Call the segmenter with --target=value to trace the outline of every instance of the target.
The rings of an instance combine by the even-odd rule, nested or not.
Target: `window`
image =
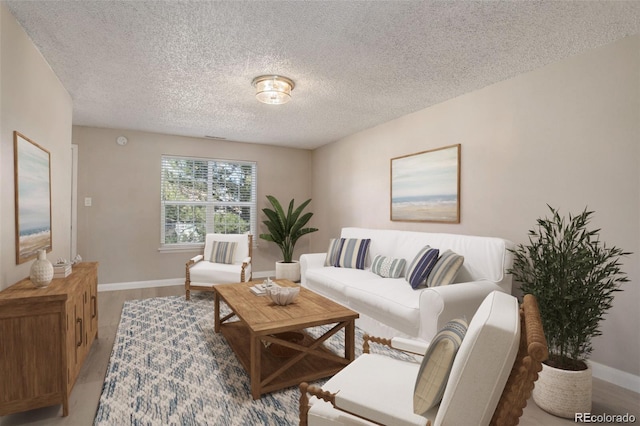
[[[256,225],[256,162],[249,162],[166,156],[162,156],[161,197],[161,213],[162,217],[161,240],[162,245],[189,245],[204,243],[206,233],[255,233]]]

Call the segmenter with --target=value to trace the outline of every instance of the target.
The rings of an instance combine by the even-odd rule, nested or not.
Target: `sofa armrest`
[[[306,287],[306,278],[305,274],[308,269],[317,268],[323,267],[326,257],[326,253],[311,253],[307,254],[300,255],[301,285]]]
[[[458,318],[463,318],[469,322],[486,296],[495,290],[505,292],[502,288],[493,282],[483,281],[468,282],[452,284],[445,286],[427,288],[423,290],[420,296],[420,329],[418,335],[420,339],[430,342],[440,329],[444,327],[448,321]]]

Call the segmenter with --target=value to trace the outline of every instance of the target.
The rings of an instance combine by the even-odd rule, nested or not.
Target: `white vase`
[[[46,258],[46,252],[44,249],[38,251],[37,258],[32,265],[30,271],[30,279],[34,286],[39,287],[45,287],[49,285],[53,278],[54,272],[53,266],[51,262]]]
[[[544,410],[556,416],[567,418],[574,419],[576,413],[590,413],[592,406],[592,371],[591,366],[587,363],[588,369],[579,371],[572,371],[555,368],[544,364],[532,393],[535,403]]]
[[[300,266],[298,261],[294,261],[287,263],[280,261],[276,263],[276,279],[287,279],[294,282],[299,282],[301,277],[300,272]]]

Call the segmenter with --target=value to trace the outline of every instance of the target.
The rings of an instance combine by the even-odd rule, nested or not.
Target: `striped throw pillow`
[[[213,241],[212,249],[212,253],[210,261],[214,263],[232,264],[233,263],[235,251],[237,246],[237,242]]]
[[[420,250],[417,254],[407,270],[406,279],[413,288],[416,289],[424,285],[427,277],[437,261],[439,256],[439,250],[431,247],[427,245]]]
[[[324,266],[335,266],[337,262],[338,255],[339,255],[341,239],[334,238],[330,240],[329,245],[327,250],[327,254]]]
[[[334,266],[346,268],[364,269],[369,246],[371,241],[370,239],[341,238],[339,254],[338,255],[337,260]]]
[[[386,278],[397,278],[402,277],[405,269],[406,263],[405,259],[400,259],[390,258],[380,255],[376,255],[372,263],[371,271],[376,274]]]
[[[464,319],[457,319],[449,322],[440,330],[431,342],[423,359],[415,382],[413,402],[414,413],[424,416],[428,410],[440,403],[458,350],[466,333],[468,325]]]
[[[435,265],[427,277],[427,287],[443,286],[452,283],[460,269],[464,261],[464,257],[450,250],[446,250],[440,257]]]

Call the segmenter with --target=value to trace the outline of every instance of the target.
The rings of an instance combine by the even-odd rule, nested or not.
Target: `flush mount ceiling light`
[[[268,104],[277,105],[287,103],[291,98],[291,92],[295,86],[294,82],[290,79],[286,77],[274,75],[264,75],[254,78],[252,84],[256,89],[256,97],[258,101]]]

